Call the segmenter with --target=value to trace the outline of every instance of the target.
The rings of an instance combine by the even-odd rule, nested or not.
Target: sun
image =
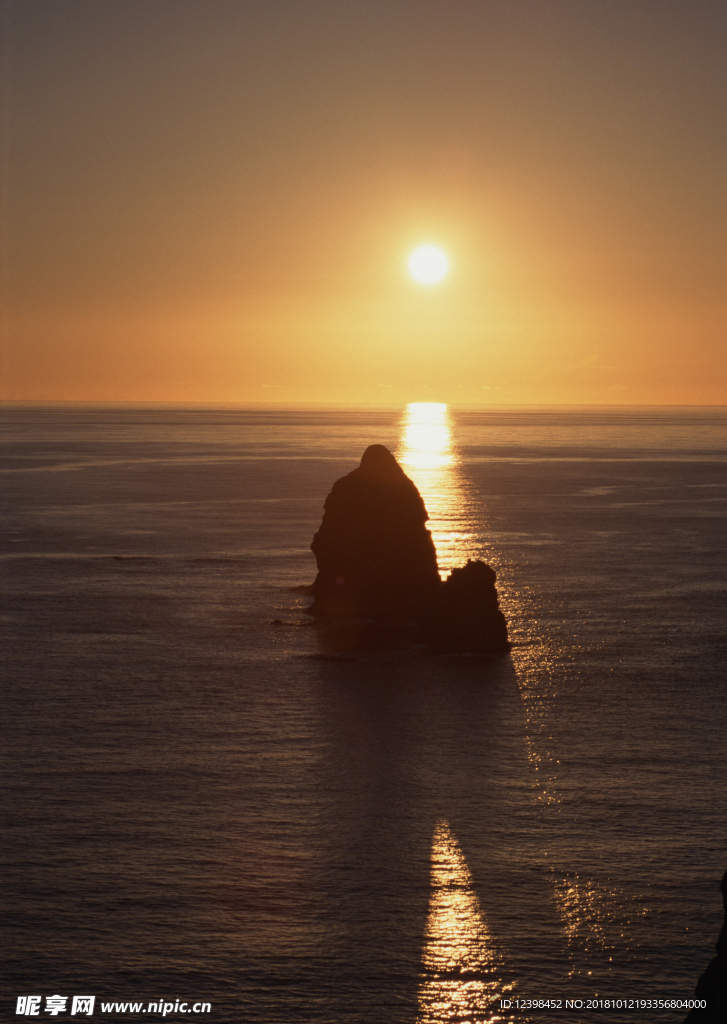
[[[449,271],[449,260],[447,254],[440,248],[431,244],[425,244],[415,249],[411,254],[408,261],[408,269],[411,276],[419,283],[425,285],[431,285],[441,282]]]

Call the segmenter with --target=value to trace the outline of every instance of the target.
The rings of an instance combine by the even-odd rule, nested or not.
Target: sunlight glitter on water
[[[454,441],[451,417],[447,405],[442,403],[411,403],[406,407],[401,423],[397,458],[420,491],[430,517],[428,525],[432,533],[437,553],[440,572],[445,574],[455,567],[464,564],[468,558],[477,558],[479,550],[472,511],[469,507],[460,478],[460,460]]]
[[[455,462],[452,445],[452,429],[447,405],[442,403],[410,403],[406,408],[402,425],[403,460],[409,469],[416,470],[432,470],[450,466]]]
[[[435,830],[432,847],[431,892],[422,965],[423,973],[419,991],[417,1024],[444,1024],[457,1020],[476,1024],[501,1020],[499,1001],[513,989],[502,981],[502,962],[496,951],[473,888],[472,878],[460,847],[447,822],[442,820]]]

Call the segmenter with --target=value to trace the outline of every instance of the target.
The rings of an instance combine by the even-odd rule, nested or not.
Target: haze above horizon
[[[725,38],[727,7],[713,0],[643,0],[639,3],[439,0],[280,0],[274,4],[165,0],[108,0],[4,2],[6,36],[3,288],[5,313],[0,400],[400,405],[423,400],[458,405],[610,404],[727,404],[725,353]],[[411,253],[422,245],[442,248],[450,271],[432,287],[421,287],[406,269]]]

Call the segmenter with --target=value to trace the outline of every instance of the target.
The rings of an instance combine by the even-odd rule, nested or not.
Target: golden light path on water
[[[418,996],[417,1024],[449,1024],[454,1021],[466,1021],[471,1024],[504,1020],[500,1010],[500,1001],[512,988],[502,983],[502,963],[493,946],[492,939],[482,915],[469,870],[460,847],[447,822],[440,821],[433,836],[431,871],[431,892],[422,965],[423,973]]]
[[[466,493],[449,409],[444,403],[411,403],[404,409],[396,458],[421,492],[430,517],[428,526],[432,533],[442,576],[471,558],[491,562],[498,552],[490,552],[481,508]],[[515,646],[511,655],[525,712],[525,752],[533,771],[533,798],[541,807],[557,818],[562,802],[558,781],[559,758],[553,746],[550,721],[557,688],[557,671],[539,623],[532,616],[531,602],[514,588],[508,572],[503,579],[498,567],[498,592]],[[551,851],[543,851],[551,870],[552,893],[561,919],[565,939],[574,956],[570,976],[580,975],[578,961],[587,950],[610,950],[605,927],[618,912],[620,894],[569,869],[557,869]],[[440,997],[436,996],[437,987],[431,978],[422,990],[420,1022],[457,1020],[446,1008],[455,997],[448,993],[452,985],[461,995],[467,988],[451,980],[438,982]],[[443,902],[438,905],[434,878],[425,967],[446,948]],[[433,877],[448,855],[454,872],[458,864],[464,877],[468,870],[454,838],[443,824],[435,835]],[[468,900],[460,889],[460,900],[456,913],[480,922],[480,933],[476,928],[468,933],[475,947],[474,935],[486,936],[485,926],[475,913],[476,898],[472,892]],[[644,908],[629,907],[630,914],[641,915]],[[466,1020],[496,1020],[495,1016],[472,1018]]]
[[[444,576],[454,567],[464,565],[469,558],[477,558],[479,553],[478,537],[474,527],[473,513],[461,483],[459,458],[453,438],[452,422],[447,405],[442,403],[411,403],[406,406],[402,420],[397,458],[407,474],[418,487],[430,517],[428,526],[432,533],[437,553],[440,572]]]

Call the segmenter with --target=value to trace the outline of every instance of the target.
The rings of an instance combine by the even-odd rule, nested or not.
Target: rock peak
[[[367,446],[360,461],[359,470],[367,476],[394,479],[405,475],[403,470],[390,450],[379,444]]]

